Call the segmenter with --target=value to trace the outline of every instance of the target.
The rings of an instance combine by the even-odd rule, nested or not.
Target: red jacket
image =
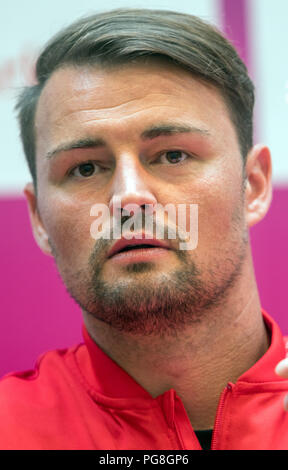
[[[7,375],[0,382],[0,449],[117,449],[174,450],[201,449],[181,401],[173,389],[154,399],[122,369],[99,349],[84,329],[84,343],[68,349],[48,352],[39,359],[35,370]],[[288,390],[288,381],[275,376],[274,369],[277,363],[286,356],[284,340],[276,323],[263,312],[266,323],[271,333],[271,345],[265,355],[234,384],[229,382],[221,394],[213,432],[212,449],[288,449],[288,415],[283,408],[283,399]]]

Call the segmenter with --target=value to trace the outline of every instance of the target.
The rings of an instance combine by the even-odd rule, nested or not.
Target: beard
[[[171,251],[171,256],[177,256],[179,269],[163,272],[159,272],[154,262],[131,263],[124,268],[125,275],[112,283],[103,280],[103,265],[107,259],[105,255],[110,247],[111,242],[103,239],[96,241],[87,266],[77,271],[73,270],[73,263],[61,262],[51,242],[50,243],[57,266],[69,294],[83,310],[97,320],[109,325],[120,332],[143,336],[154,335],[175,335],[187,326],[203,321],[207,314],[222,305],[239,278],[246,255],[247,233],[243,232],[235,246],[235,240],[230,247],[218,254],[213,266],[204,266],[189,257],[186,251],[178,250]],[[237,232],[239,238],[239,225]]]

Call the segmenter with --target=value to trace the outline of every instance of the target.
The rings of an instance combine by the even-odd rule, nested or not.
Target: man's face
[[[167,64],[150,64],[118,67],[110,70],[97,67],[66,67],[55,72],[46,85],[40,98],[36,114],[37,172],[38,189],[37,202],[40,216],[59,270],[69,292],[85,311],[121,330],[146,333],[179,327],[188,322],[201,319],[207,311],[225,299],[239,275],[246,254],[247,236],[244,213],[243,180],[243,165],[236,133],[223,99],[217,89],[201,82],[182,69]],[[199,204],[198,244],[196,249],[187,252],[179,250],[179,240],[164,240],[168,249],[154,248],[129,251],[109,257],[109,252],[116,241],[112,239],[94,240],[89,232],[93,219],[89,213],[94,204],[104,204],[112,210],[113,202],[121,198],[122,205],[169,204]],[[165,126],[175,127],[174,131],[162,133]],[[166,218],[165,229],[171,223]]]

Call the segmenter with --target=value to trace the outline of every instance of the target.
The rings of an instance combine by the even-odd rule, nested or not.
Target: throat
[[[215,312],[213,325],[207,321],[189,326],[182,331],[169,336],[132,334],[120,332],[97,320],[91,316],[86,317],[86,325],[96,343],[141,386],[154,398],[173,388],[182,402],[192,425],[193,429],[204,430],[213,428],[218,405],[221,394],[229,382],[235,383],[239,377],[255,364],[266,351],[269,346],[269,340],[260,310],[255,313],[247,315],[225,320],[223,311]]]

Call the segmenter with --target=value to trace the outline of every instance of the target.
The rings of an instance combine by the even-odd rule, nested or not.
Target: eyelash
[[[184,154],[188,157],[184,159],[185,162],[188,158],[192,158],[192,155],[188,153],[178,149],[173,149],[175,150],[168,149],[170,150],[161,151],[163,152],[159,153],[156,159],[156,161],[158,160],[164,155],[168,153],[179,153]],[[178,165],[182,163],[182,161],[180,162],[176,162],[175,166],[177,163]],[[170,163],[171,166],[173,166],[173,163]]]
[[[188,153],[177,149],[173,150],[169,150],[161,151],[156,157],[155,161],[153,162],[158,162],[161,157],[168,153],[178,152],[182,154],[186,155],[187,158],[184,159],[184,163],[187,159],[194,157],[192,155]],[[67,172],[67,176],[70,177],[76,176],[72,173],[81,166],[87,164],[97,164],[97,162],[92,160],[88,160],[86,161],[80,161],[71,169]],[[179,161],[181,162],[176,162],[174,165],[181,165],[182,162],[183,164],[183,161]],[[90,177],[84,177],[83,175],[83,179],[87,179]],[[170,166],[173,166],[173,164],[174,163],[170,163]],[[91,175],[91,177],[93,176],[95,175]]]
[[[74,177],[73,172],[81,166],[87,164],[97,164],[96,161],[90,160],[86,160],[88,161],[79,161],[73,168],[68,170],[67,175],[69,177]]]

